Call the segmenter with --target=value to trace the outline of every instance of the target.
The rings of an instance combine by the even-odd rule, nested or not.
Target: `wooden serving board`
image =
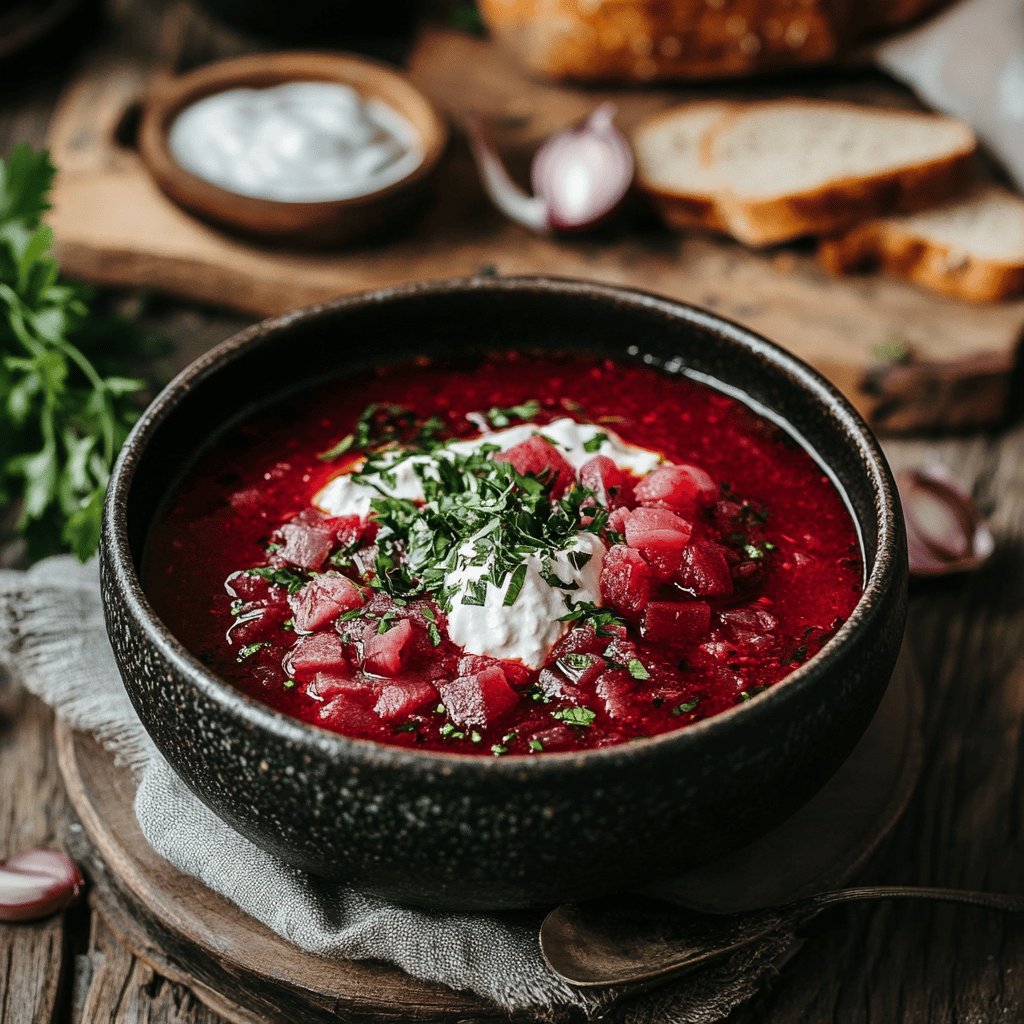
[[[57,759],[72,807],[83,828],[68,835],[74,856],[87,867],[92,905],[130,950],[160,975],[190,987],[200,1000],[235,1024],[326,1024],[337,1021],[384,1024],[511,1021],[507,1016],[470,995],[415,979],[384,963],[327,960],[297,949],[214,893],[162,860],[144,840],[133,813],[134,780],[93,740],[57,724]],[[750,846],[710,866],[694,869],[656,891],[688,904],[723,911],[779,903],[841,884],[862,867],[901,815],[913,791],[920,770],[922,751],[918,681],[907,658],[903,657],[875,719],[854,753],[821,793],[784,824]]]
[[[131,110],[153,77],[246,46],[210,29],[189,9],[173,7],[167,15],[159,47],[143,46],[127,31],[88,57],[57,106],[49,139],[59,171],[51,217],[63,266],[72,275],[101,284],[139,286],[264,316],[345,293],[413,280],[489,273],[575,276],[640,287],[710,308],[754,328],[804,358],[835,382],[878,429],[891,432],[992,423],[1004,415],[1010,396],[1010,379],[1024,324],[1024,301],[984,305],[961,303],[878,277],[836,280],[820,269],[811,252],[798,248],[758,253],[717,237],[674,234],[640,215],[596,238],[573,240],[535,237],[499,216],[482,193],[464,139],[457,133],[441,168],[439,189],[428,211],[401,236],[356,250],[326,254],[286,253],[239,241],[193,219],[158,192],[131,145]],[[589,91],[528,81],[490,42],[451,31],[426,30],[408,58],[410,76],[457,125],[472,108],[493,124],[497,140],[520,169],[545,135],[579,118],[603,98],[615,99],[624,129],[652,112],[704,90]],[[851,83],[814,81],[813,92],[906,105],[906,93],[862,76]],[[884,354],[896,348],[910,353],[896,362]]]

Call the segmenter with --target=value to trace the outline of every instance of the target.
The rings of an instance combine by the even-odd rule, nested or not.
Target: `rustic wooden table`
[[[932,453],[951,465],[991,517],[999,548],[990,565],[973,576],[914,588],[906,639],[925,687],[926,759],[919,786],[905,816],[866,872],[868,880],[1021,891],[1024,877],[1024,427],[1017,420],[997,433],[886,443],[886,448],[897,469]],[[954,907],[895,904],[855,907],[824,916],[811,927],[805,947],[755,1000],[734,1014],[734,1022],[878,1021],[992,1022],[1024,1020],[1024,928],[1019,919]],[[214,1024],[221,1019],[198,1003],[187,990],[160,977],[120,946],[103,921],[84,906],[42,924],[0,927],[0,1023],[39,1022],[173,1022],[177,1024]],[[21,848],[56,843],[73,827],[55,764],[51,714],[37,702],[9,684],[0,694],[0,859]],[[21,139],[40,146],[62,76],[51,66],[8,82],[0,92],[0,154]],[[158,304],[146,316],[175,343],[162,372],[184,363],[243,324],[241,318],[180,305]]]

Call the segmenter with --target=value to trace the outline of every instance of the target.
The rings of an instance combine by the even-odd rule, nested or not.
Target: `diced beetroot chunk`
[[[717,597],[730,595],[733,590],[732,576],[726,551],[722,546],[710,541],[698,541],[683,549],[676,578],[678,584],[698,597]]]
[[[365,596],[360,587],[348,578],[336,573],[327,573],[315,578],[289,597],[288,602],[293,614],[295,628],[302,632],[311,632],[322,628],[347,611],[365,604]]]
[[[313,680],[306,687],[306,695],[315,700],[329,701],[338,696],[343,695],[366,707],[372,706],[376,698],[376,691],[373,687],[351,675],[323,672],[318,672]]]
[[[329,521],[314,510],[306,510],[284,525],[276,532],[281,546],[275,557],[281,561],[313,571],[321,571],[335,544],[335,536]]]
[[[656,576],[664,580],[671,579],[679,565],[683,550],[690,538],[692,526],[670,510],[651,508],[639,508],[632,511],[625,525],[626,539],[629,546],[640,551]]]
[[[617,508],[610,513],[608,520],[607,529],[613,531],[621,536],[625,535],[625,526],[632,511],[626,508]]]
[[[604,703],[606,713],[613,719],[627,719],[633,717],[636,711],[635,705],[637,684],[627,673],[619,670],[603,673],[596,683],[595,691]]]
[[[325,520],[325,524],[332,532],[337,543],[341,546],[346,548],[354,545],[362,539],[369,524],[360,517],[355,515],[332,517]]]
[[[301,637],[284,659],[282,667],[288,675],[301,680],[309,679],[319,672],[335,672],[340,675],[346,675],[348,665],[342,640],[335,632],[320,632]]]
[[[363,656],[363,668],[376,674],[393,677],[398,674],[402,667],[405,650],[413,636],[413,626],[408,620],[402,619],[384,633],[373,633],[364,641]]]
[[[438,692],[428,682],[412,680],[388,682],[380,686],[378,698],[373,710],[385,721],[394,721],[408,718],[408,716],[428,703],[437,703]]]
[[[229,596],[246,601],[271,600],[275,598],[275,589],[269,580],[261,576],[251,574],[243,569],[230,574],[225,581],[224,586]]]
[[[608,456],[598,455],[583,464],[579,472],[579,479],[581,484],[595,493],[599,502],[607,508],[612,509],[627,503],[632,497],[632,481]]]
[[[603,561],[600,580],[602,596],[609,606],[626,617],[636,617],[642,612],[650,597],[651,571],[640,552],[621,544],[616,544],[609,549]]]
[[[241,612],[226,633],[230,643],[243,646],[260,641],[281,640],[280,630],[287,618],[289,611],[287,605],[279,603],[254,602],[244,606]]]
[[[535,435],[503,452],[499,452],[494,455],[495,461],[509,462],[520,475],[540,478],[551,484],[551,492],[553,496],[560,497],[576,479],[572,466],[554,446],[539,436]]]
[[[466,654],[459,659],[458,671],[460,676],[466,676],[474,674],[489,668],[499,668],[504,674],[507,682],[512,686],[520,686],[529,681],[533,674],[533,670],[527,667],[520,662],[512,660],[501,660],[482,655]]]
[[[518,695],[509,687],[502,669],[494,667],[485,669],[481,672],[440,683],[438,687],[441,699],[452,721],[459,725],[486,728],[499,724],[517,703]]]
[[[320,706],[318,710],[318,718],[322,724],[334,730],[348,734],[364,734],[374,732],[380,725],[380,719],[370,710],[364,707],[348,696],[340,695]]]
[[[711,609],[709,603],[702,601],[672,602],[668,601],[651,601],[645,610],[643,622],[643,635],[646,640],[656,643],[686,643],[705,636],[710,631]]]
[[[692,465],[668,465],[657,468],[636,485],[634,494],[637,502],[642,505],[661,507],[691,514],[697,507],[711,504],[718,498],[718,487],[705,471]]]

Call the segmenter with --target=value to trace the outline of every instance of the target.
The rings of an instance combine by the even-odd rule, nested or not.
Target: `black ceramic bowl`
[[[161,393],[133,431],[114,470],[104,513],[102,581],[107,627],[125,684],[140,717],[163,754],[203,801],[253,842],[297,866],[403,901],[452,908],[512,907],[577,898],[645,882],[737,847],[785,818],[815,792],[847,757],[873,715],[891,673],[903,633],[907,568],[903,526],[891,474],[869,430],[842,397],[808,366],[753,333],[699,309],[616,287],[557,280],[482,278],[405,287],[349,297],[263,322],[231,338],[190,366]],[[148,602],[138,573],[148,530],[175,479],[225,422],[314,380],[357,373],[369,366],[424,355],[511,347],[584,350],[710,376],[778,415],[818,453],[845,490],[862,536],[867,574],[865,593],[846,624],[818,655],[755,700],[681,731],[611,748],[530,758],[492,759],[407,750],[344,737],[287,718],[240,694],[212,674],[167,631]]]

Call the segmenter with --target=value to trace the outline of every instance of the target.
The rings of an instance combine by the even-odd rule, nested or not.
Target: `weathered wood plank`
[[[52,740],[52,717],[47,709],[22,691],[5,694],[0,711],[0,862],[21,849],[53,845],[67,814],[66,803],[57,773]],[[62,914],[43,922],[0,926],[0,1021],[7,1023],[55,1024],[60,1018],[68,987],[68,942]],[[0,689],[14,685],[0,681]]]

